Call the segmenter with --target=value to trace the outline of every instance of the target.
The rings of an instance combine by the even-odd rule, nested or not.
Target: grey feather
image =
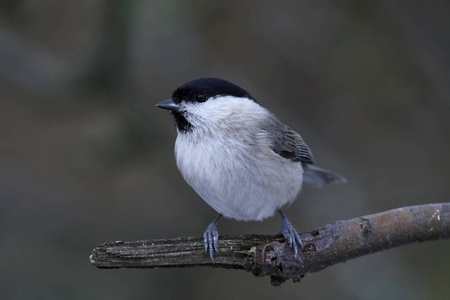
[[[312,186],[317,187],[322,187],[332,183],[345,183],[346,179],[339,175],[326,170],[320,168],[313,165],[304,163],[303,166],[304,171],[303,178],[304,182]]]
[[[266,129],[268,135],[271,142],[270,148],[276,153],[281,156],[292,161],[297,162],[310,163],[311,165],[314,161],[313,155],[310,149],[298,133],[293,130],[279,121],[274,115],[270,123],[270,127]]]
[[[304,171],[303,176],[304,182],[315,187],[322,187],[332,183],[341,183],[346,182],[345,178],[341,176],[320,168],[313,165],[314,159],[312,152],[299,134],[287,126],[282,123],[272,114],[268,121],[269,125],[266,129],[266,135],[270,142],[270,148],[279,155],[295,162],[301,162]]]

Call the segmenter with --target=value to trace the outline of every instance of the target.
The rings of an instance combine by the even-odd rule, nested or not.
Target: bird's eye
[[[208,98],[205,94],[201,93],[199,95],[198,93],[195,97],[195,98],[197,102],[205,102]]]

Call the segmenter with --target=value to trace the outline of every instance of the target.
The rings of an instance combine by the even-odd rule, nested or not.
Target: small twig
[[[344,221],[339,221],[300,235],[305,246],[303,250],[304,258],[300,260],[295,258],[291,249],[280,235],[219,236],[219,254],[215,254],[215,268],[224,268],[243,269],[251,272],[256,276],[270,276],[274,285],[278,285],[288,279],[299,281],[305,274],[317,272],[335,264],[372,253],[411,243],[450,238],[450,203],[439,203],[400,208],[380,213]],[[90,260],[92,264],[99,268],[156,268],[179,267],[211,266],[211,260],[204,252],[203,239],[199,237],[184,237],[180,238],[124,242],[120,241],[103,243],[93,250]]]

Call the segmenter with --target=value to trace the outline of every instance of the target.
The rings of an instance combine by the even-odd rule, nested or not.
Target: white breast
[[[225,113],[226,117],[216,119],[207,126],[197,126],[192,131],[178,134],[175,146],[175,152],[177,165],[184,178],[193,189],[211,206],[218,212],[225,216],[239,220],[261,220],[272,215],[276,209],[292,202],[301,188],[303,168],[300,162],[293,162],[278,155],[269,148],[266,143],[258,138],[258,132],[251,132],[256,127],[248,123],[252,120],[256,122],[258,118],[250,118],[244,114],[245,110],[241,101],[239,114]],[[247,111],[254,116],[256,112],[251,108]],[[261,113],[266,112],[265,108]]]

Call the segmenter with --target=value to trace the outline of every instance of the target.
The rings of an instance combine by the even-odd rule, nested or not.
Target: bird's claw
[[[298,233],[293,226],[287,219],[288,218],[283,218],[283,223],[280,232],[287,241],[291,247],[294,251],[294,255],[297,257],[299,253],[298,249],[300,246],[300,253],[303,248],[303,244]]]
[[[212,262],[214,265],[214,251],[218,253],[219,253],[218,246],[218,242],[219,236],[216,224],[213,221],[207,228],[203,235],[204,241],[205,252],[209,254]]]

